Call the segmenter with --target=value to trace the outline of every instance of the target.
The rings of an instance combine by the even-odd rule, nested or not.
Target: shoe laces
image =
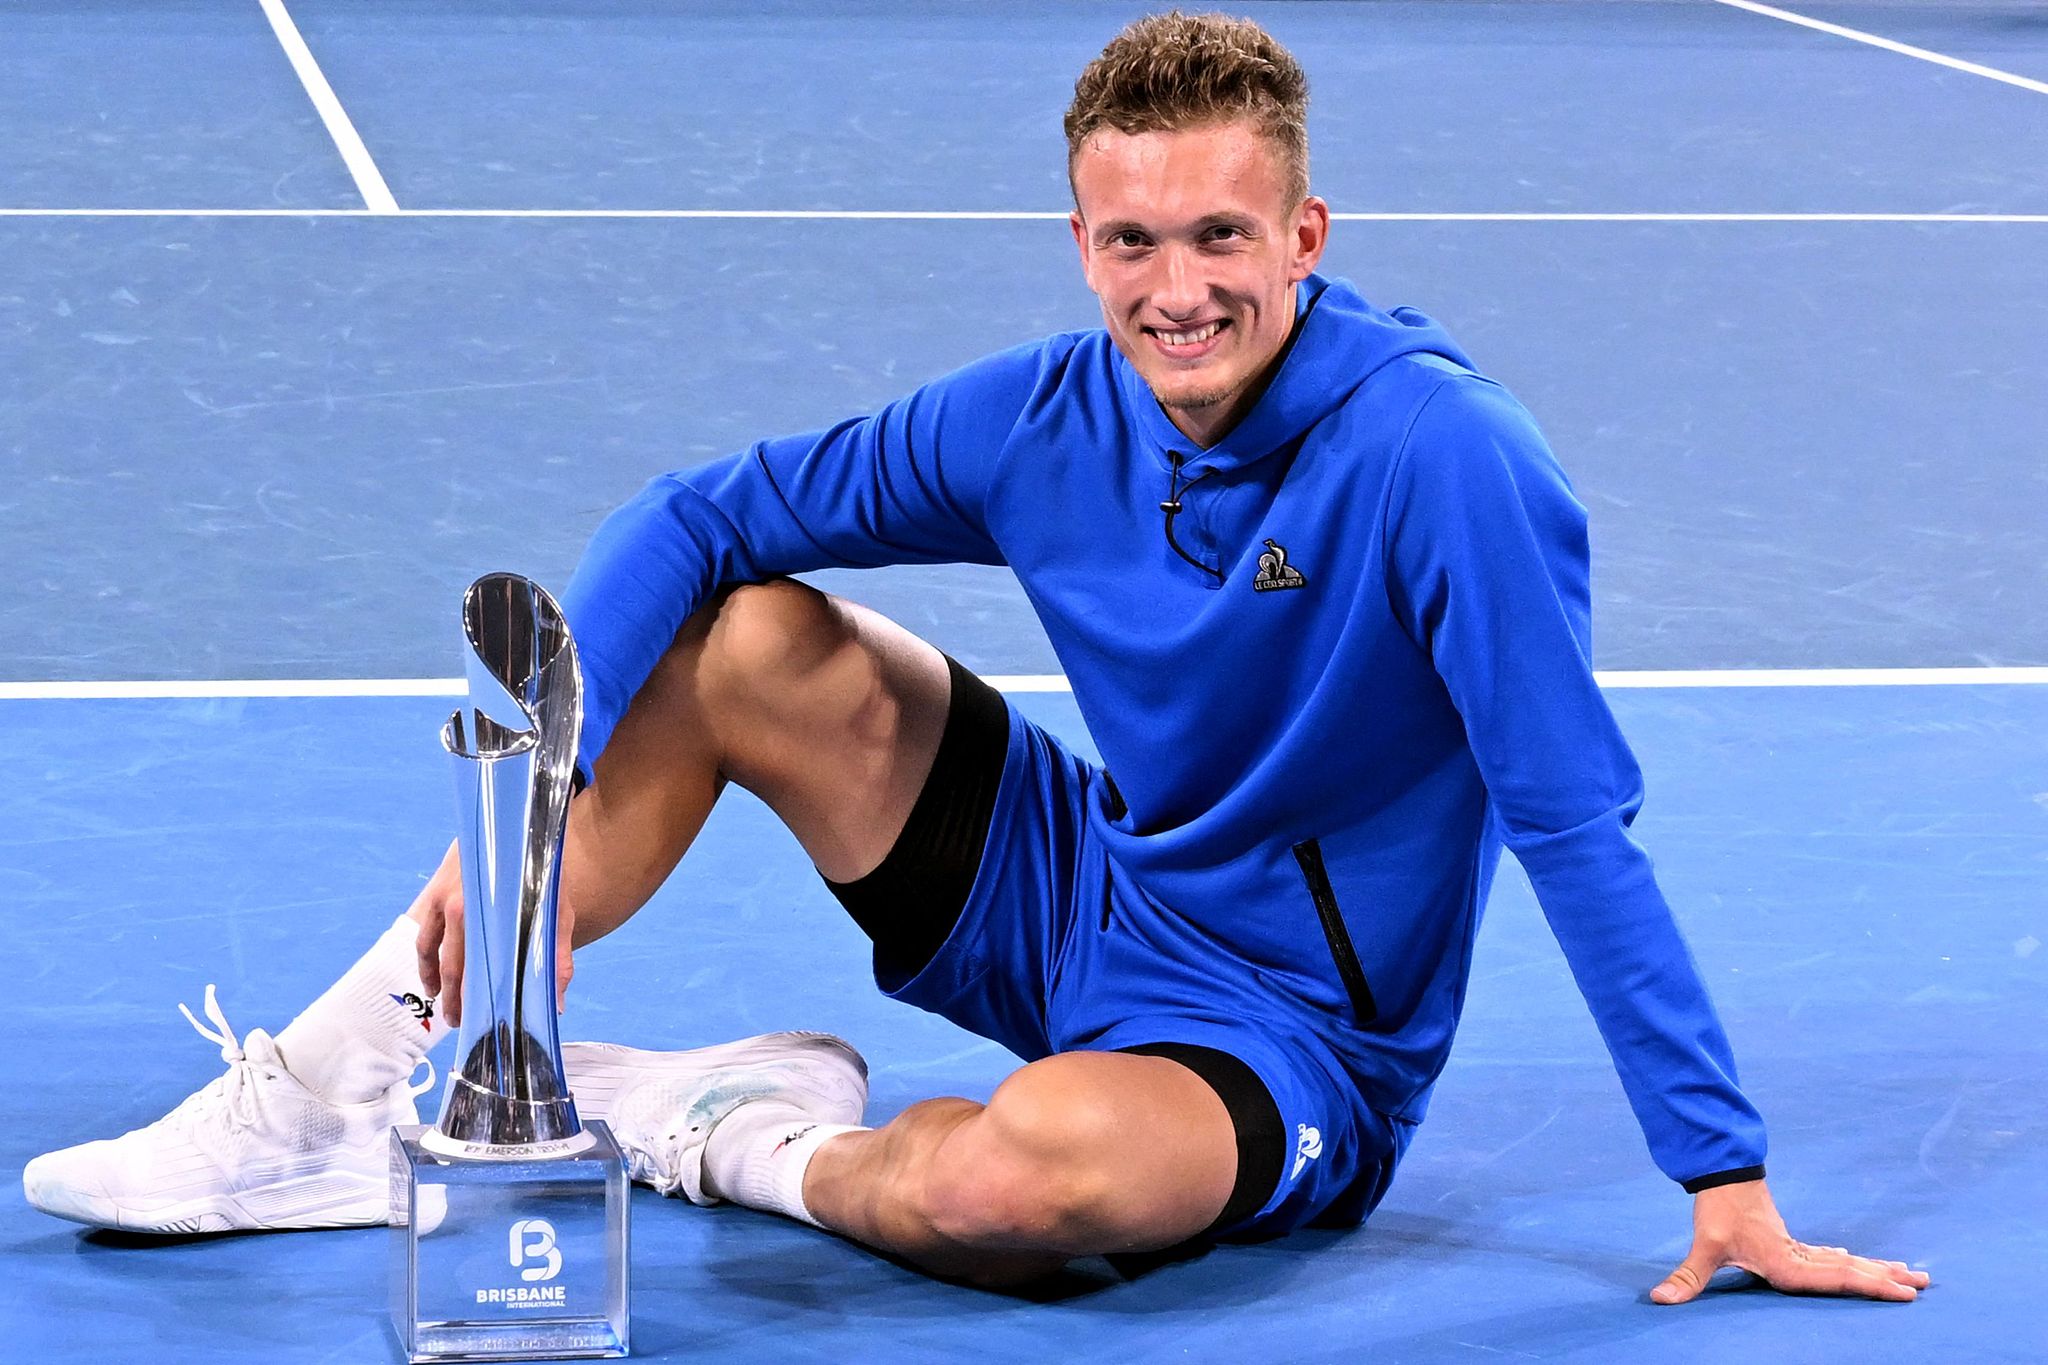
[[[178,1009],[200,1035],[220,1046],[222,1059],[230,1065],[229,1072],[199,1094],[206,1094],[218,1085],[236,1118],[246,1123],[255,1122],[255,1079],[269,1079],[272,1073],[251,1063],[219,1006],[215,984],[206,985],[202,1008],[215,1029],[202,1025],[183,1002]],[[424,1067],[425,1077],[415,1083],[409,1077],[405,1083],[408,1095],[416,1099],[436,1086],[438,1073],[430,1058],[422,1057],[415,1068],[415,1074]]]
[[[277,1069],[250,1059],[219,1005],[215,984],[206,985],[202,1009],[213,1027],[207,1027],[180,1001],[179,1010],[198,1034],[219,1046],[228,1070],[182,1102],[159,1122],[190,1128],[225,1112],[230,1128],[255,1128],[261,1123],[261,1091],[265,1083],[277,1078]],[[414,1072],[424,1067],[425,1079],[404,1082],[409,1097],[416,1098],[435,1086],[438,1074],[431,1060],[423,1057]]]
[[[687,1115],[679,1112],[671,1123],[657,1127],[643,1136],[614,1118],[614,1134],[625,1154],[631,1178],[648,1185],[665,1195],[673,1195],[687,1186],[683,1176],[685,1150],[692,1132],[682,1120]]]
[[[180,1001],[178,1009],[201,1036],[220,1046],[222,1059],[230,1065],[228,1071],[179,1105],[166,1119],[196,1119],[213,1108],[216,1099],[223,1103],[232,1121],[239,1126],[252,1127],[259,1121],[258,1080],[265,1075],[247,1057],[237,1036],[228,1023],[218,1002],[215,984],[207,983],[202,1008],[215,1029],[209,1029]]]

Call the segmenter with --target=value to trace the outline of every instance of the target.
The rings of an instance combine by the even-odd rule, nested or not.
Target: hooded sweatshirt
[[[1043,623],[1111,778],[1089,820],[1116,865],[1192,934],[1220,944],[1299,1003],[1380,1113],[1418,1122],[1447,1056],[1468,980],[1474,935],[1503,843],[1526,869],[1662,1171],[1693,1189],[1762,1173],[1763,1121],[1739,1089],[1730,1046],[1631,825],[1644,795],[1641,773],[1592,675],[1586,513],[1525,410],[1420,312],[1375,310],[1348,283],[1311,276],[1301,286],[1289,350],[1252,408],[1217,444],[1201,449],[1177,429],[1103,329],[1065,333],[980,360],[864,417],[658,478],[599,528],[564,598],[586,675],[583,775],[682,624],[722,585],[823,568],[959,561],[1010,566]]]

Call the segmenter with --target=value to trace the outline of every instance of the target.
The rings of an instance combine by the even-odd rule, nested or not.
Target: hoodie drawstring
[[[1221,583],[1225,579],[1225,575],[1191,556],[1179,545],[1174,533],[1174,519],[1184,508],[1180,498],[1187,489],[1214,471],[1206,471],[1185,483],[1181,483],[1181,471],[1184,458],[1180,452],[1169,452],[1172,466],[1168,499],[1158,505],[1165,515],[1164,532],[1169,545],[1181,559]]]

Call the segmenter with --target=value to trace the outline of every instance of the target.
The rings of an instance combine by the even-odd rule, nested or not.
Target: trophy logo
[[[510,1228],[510,1264],[520,1269],[521,1279],[528,1282],[543,1282],[553,1279],[561,1270],[562,1256],[555,1242],[555,1229],[544,1219],[519,1219]],[[526,1265],[532,1259],[541,1259],[543,1264],[536,1266]]]
[[[462,609],[467,699],[440,734],[455,771],[463,894],[462,1017],[442,1109],[432,1128],[400,1127],[393,1137],[394,1324],[410,1362],[555,1359],[572,1356],[619,1356],[628,1353],[628,1217],[624,1157],[605,1123],[581,1121],[564,1074],[557,1024],[555,975],[560,865],[582,718],[582,680],[576,649],[559,606],[539,585],[517,575],[493,573],[469,586]],[[507,1288],[507,1259],[520,1281]]]

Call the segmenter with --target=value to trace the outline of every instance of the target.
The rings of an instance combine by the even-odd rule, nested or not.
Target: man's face
[[[1328,236],[1328,205],[1313,195],[1297,206],[1287,202],[1285,165],[1279,149],[1247,122],[1230,122],[1174,131],[1132,134],[1100,129],[1083,144],[1073,168],[1078,211],[1070,217],[1088,285],[1098,295],[1109,334],[1180,430],[1201,446],[1215,443],[1245,413],[1292,332],[1296,285],[1316,267]]]

